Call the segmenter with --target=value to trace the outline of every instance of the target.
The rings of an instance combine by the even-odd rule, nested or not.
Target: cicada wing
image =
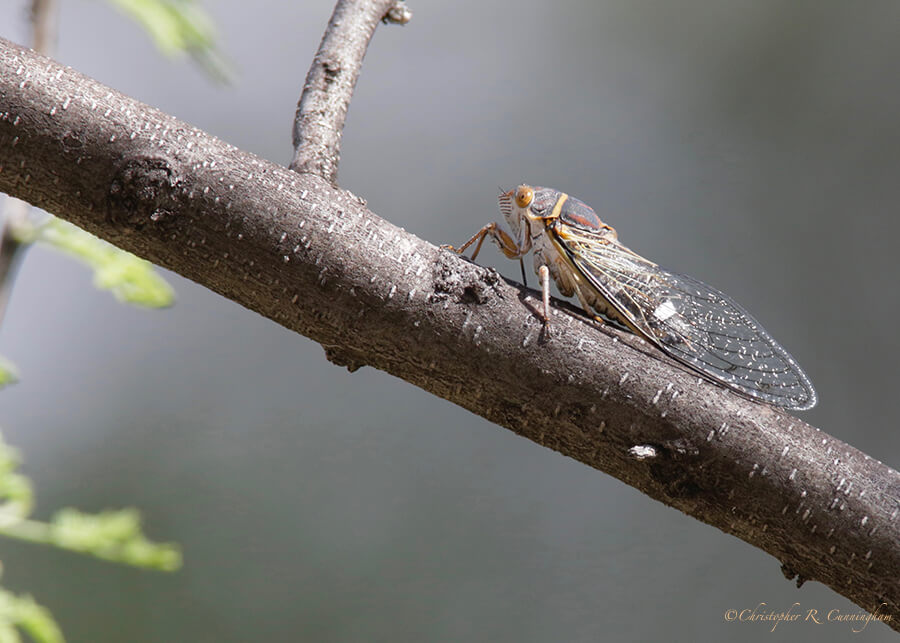
[[[783,408],[800,410],[812,408],[817,402],[816,394],[808,377],[785,349],[780,346],[748,312],[726,295],[694,278],[665,270],[602,235],[558,222],[557,239],[572,263],[599,294],[644,336],[667,354],[707,376],[739,392]]]

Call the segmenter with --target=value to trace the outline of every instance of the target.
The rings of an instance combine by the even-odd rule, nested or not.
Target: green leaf
[[[150,263],[118,248],[71,224],[56,218],[52,218],[38,228],[37,241],[45,243],[81,260],[94,270],[94,283],[98,288],[110,290],[119,300],[147,308],[160,308],[174,304],[174,292],[170,285],[158,274]]]
[[[169,56],[188,54],[201,66],[208,75],[218,82],[228,82],[231,74],[228,66],[218,54],[215,46],[216,32],[212,19],[194,0],[107,0],[114,6],[140,24],[150,36],[159,50]]]
[[[17,627],[29,635],[31,639],[37,643],[64,643],[64,638],[59,627],[48,610],[38,604],[29,596],[18,596],[0,587],[0,643],[22,641],[16,629]]]
[[[21,521],[29,515],[33,506],[33,494],[30,480],[15,471],[22,460],[17,451],[3,440],[0,434],[0,527]]]
[[[0,390],[4,387],[15,383],[19,379],[17,370],[12,363],[0,356]]]
[[[53,544],[63,548],[90,554],[106,560],[162,571],[172,571],[180,568],[182,560],[179,546],[172,543],[155,543],[146,539],[141,530],[139,513],[134,509],[108,510],[93,515],[71,508],[66,508],[56,514],[50,524]]]
[[[30,481],[16,471],[20,463],[20,458],[16,450],[6,444],[0,435],[0,534],[33,543],[51,545],[110,561],[161,571],[173,571],[180,568],[182,562],[181,551],[177,544],[152,542],[142,533],[139,513],[134,509],[108,510],[93,515],[70,508],[60,509],[49,523],[28,519],[33,506],[33,495]],[[0,630],[0,643],[4,640]]]

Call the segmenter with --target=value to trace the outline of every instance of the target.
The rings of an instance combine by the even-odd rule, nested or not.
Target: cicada
[[[808,377],[796,362],[753,317],[727,295],[696,279],[661,268],[620,243],[615,229],[601,221],[593,209],[581,201],[554,189],[522,185],[499,196],[499,206],[512,232],[511,236],[495,223],[488,224],[455,251],[461,253],[477,242],[472,258],[476,258],[486,237],[492,239],[507,258],[520,260],[532,250],[535,271],[540,277],[543,298],[542,318],[549,321],[549,280],[551,275],[563,296],[576,296],[586,314],[602,321],[601,315],[616,321],[690,369],[747,397],[787,409],[804,410],[814,407],[818,398]]]

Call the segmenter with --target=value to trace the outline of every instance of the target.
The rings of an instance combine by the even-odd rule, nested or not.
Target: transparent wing
[[[557,222],[552,231],[569,258],[590,284],[644,336],[667,354],[707,376],[743,394],[788,409],[809,409],[817,403],[816,394],[809,379],[796,362],[749,313],[723,293],[691,277],[670,272],[639,256],[606,236]]]

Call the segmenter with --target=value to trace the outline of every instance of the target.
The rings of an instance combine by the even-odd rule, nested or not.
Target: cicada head
[[[499,207],[516,239],[522,239],[528,231],[529,222],[533,222],[549,216],[561,195],[559,191],[550,188],[534,187],[523,184],[512,190],[501,194],[498,199]]]

